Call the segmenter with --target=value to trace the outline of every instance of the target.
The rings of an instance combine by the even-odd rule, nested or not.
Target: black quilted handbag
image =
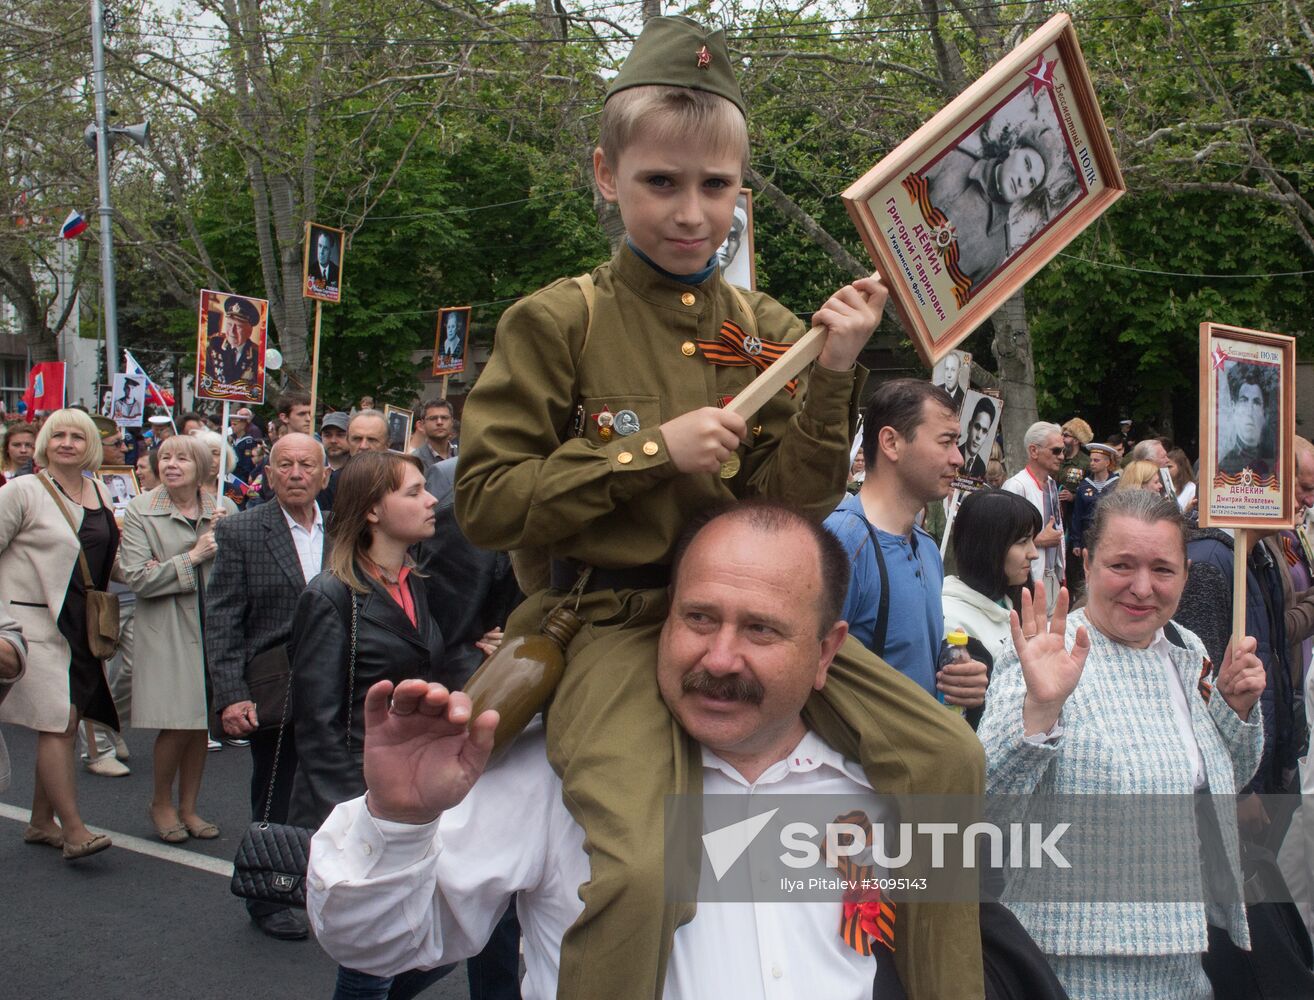
[[[306,904],[305,886],[311,839],[316,830],[306,827],[269,822],[273,777],[276,773],[291,698],[286,696],[271,771],[271,786],[267,793],[263,819],[250,824],[238,847],[230,886],[232,894],[245,898],[292,907],[304,908]],[[356,657],[357,605],[353,594],[350,638],[349,681],[347,692],[347,740],[349,752],[351,744],[351,716],[354,699],[354,670]]]
[[[234,863],[231,890],[236,896],[292,907],[304,908],[306,903],[305,884],[311,837],[315,831],[307,827],[265,822],[252,822],[241,840]]]

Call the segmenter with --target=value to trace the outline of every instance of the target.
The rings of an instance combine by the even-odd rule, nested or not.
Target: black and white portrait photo
[[[330,302],[339,302],[340,291],[345,234],[343,230],[308,222],[306,226],[304,270],[304,297]]]
[[[407,452],[411,450],[409,441],[413,423],[413,411],[392,406],[385,405],[385,419],[387,430],[387,442],[389,450]]]
[[[970,387],[970,368],[972,355],[968,352],[955,350],[950,352],[937,362],[932,371],[932,382],[946,391],[953,399],[956,410],[961,413],[966,392]]]
[[[440,310],[436,332],[432,374],[436,376],[459,374],[464,371],[464,363],[470,320],[471,306],[444,308]]]
[[[145,379],[117,372],[113,378],[112,399],[110,417],[121,427],[142,427],[146,390]]]
[[[970,294],[975,294],[1009,258],[1021,250],[1082,193],[1077,165],[1062,130],[1052,89],[1042,88],[1037,94],[1025,86],[992,111],[990,116],[963,136],[923,172],[931,205],[948,219],[949,237],[957,243],[957,267],[971,282]]]
[[[106,486],[114,513],[119,517],[125,511],[130,500],[140,494],[140,487],[133,469],[127,466],[102,466],[96,473],[96,477]]]
[[[732,218],[729,234],[717,251],[717,260],[723,276],[727,282],[742,289],[751,290],[755,289],[754,243],[751,189],[743,188],[739,192]]]
[[[964,459],[961,473],[963,477],[978,481],[984,481],[986,470],[995,441],[1002,411],[1002,401],[975,391],[967,391],[960,413],[960,432],[959,447]]]
[[[1238,361],[1226,363],[1220,375],[1218,435],[1219,472],[1233,477],[1247,470],[1261,480],[1277,474],[1279,367],[1275,365]]]

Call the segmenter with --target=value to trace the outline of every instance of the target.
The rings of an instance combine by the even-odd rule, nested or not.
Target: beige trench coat
[[[0,488],[0,596],[29,644],[27,671],[0,706],[0,722],[12,723],[43,732],[62,732],[68,728],[70,704],[69,669],[71,651],[56,624],[64,602],[80,548],[78,539],[36,474],[15,478]],[[81,525],[82,507],[61,500],[76,525]],[[96,483],[103,505],[110,501],[104,486]]]
[[[191,526],[171,500],[164,485],[130,500],[124,517],[119,559],[122,576],[136,595],[132,718],[134,728],[197,730],[207,728],[207,702],[197,572],[187,554],[202,533],[211,530],[215,512],[214,498],[202,490],[200,516],[196,529]],[[201,565],[202,578],[207,578],[214,563],[212,559]],[[225,507],[231,514],[237,508],[225,498]]]

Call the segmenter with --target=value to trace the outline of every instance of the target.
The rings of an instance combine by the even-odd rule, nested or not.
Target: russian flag
[[[125,350],[125,374],[144,379],[147,386],[147,401],[170,409],[174,406],[175,400],[172,394],[161,388],[151,379],[129,351]]]
[[[78,236],[88,228],[88,221],[74,208],[62,225],[61,236],[65,239],[72,239]]]

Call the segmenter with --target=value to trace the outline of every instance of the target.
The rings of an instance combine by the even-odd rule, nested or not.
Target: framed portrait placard
[[[976,490],[984,487],[987,468],[1002,420],[1003,400],[999,396],[968,389],[959,412],[960,429],[959,448],[963,458],[963,464],[953,484],[955,489]]]
[[[1202,527],[1229,528],[1287,528],[1294,524],[1295,346],[1294,337],[1205,322],[1200,326],[1200,433],[1199,522]]]
[[[890,291],[891,297],[924,363],[931,368],[1126,191],[1069,15],[1060,13],[1047,22],[844,192],[844,202]]]
[[[464,373],[472,306],[440,308],[436,332],[432,372],[432,376],[448,376]]]
[[[141,491],[134,468],[127,466],[102,466],[95,473],[96,478],[105,485],[109,493],[113,512],[117,518],[122,516],[132,498],[140,495]]]
[[[195,396],[202,399],[252,404],[264,402],[266,336],[269,304],[267,300],[203,289],[199,298]]]
[[[951,350],[936,362],[932,369],[932,382],[946,391],[954,401],[956,411],[961,414],[966,394],[970,388],[970,370],[972,356],[970,352]]]
[[[307,221],[305,225],[303,268],[303,297],[328,302],[336,303],[340,301],[342,268],[345,251],[345,234],[344,230]]]
[[[732,217],[731,228],[726,239],[716,252],[723,277],[728,283],[749,291],[756,289],[754,227],[753,215],[752,190],[746,187],[740,189]]]
[[[412,430],[414,416],[413,411],[386,404],[384,412],[387,431],[387,445],[390,450],[404,452],[410,452],[409,442]]]

